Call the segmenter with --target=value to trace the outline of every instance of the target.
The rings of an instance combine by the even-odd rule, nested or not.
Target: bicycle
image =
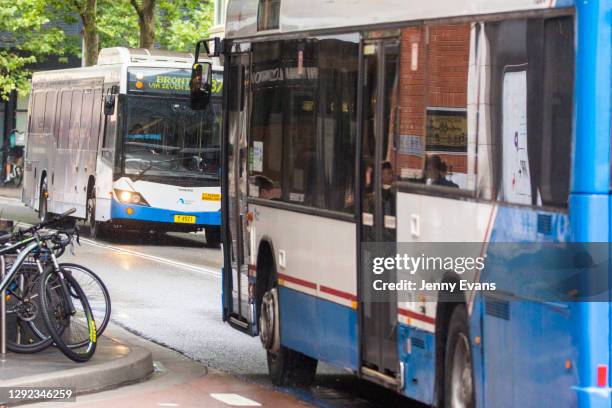
[[[82,289],[72,275],[63,273],[56,259],[55,252],[63,251],[68,241],[60,237],[62,231],[44,235],[39,231],[43,228],[60,222],[76,210],[72,209],[50,220],[16,233],[0,236],[0,244],[8,243],[0,249],[0,256],[11,254],[15,255],[15,259],[0,283],[0,291],[8,290],[16,296],[15,288],[8,288],[11,283],[16,284],[15,279],[28,256],[33,256],[39,273],[38,277],[30,278],[30,289],[34,280],[38,279],[38,303],[44,326],[42,331],[40,325],[28,324],[29,329],[40,339],[33,345],[20,345],[22,349],[42,349],[53,343],[69,358],[78,362],[88,361],[94,354],[97,341],[97,332],[92,310]],[[44,267],[40,257],[46,262],[45,256],[49,256],[52,262]],[[21,284],[25,272],[23,270],[19,276]],[[36,305],[29,298],[29,306]]]

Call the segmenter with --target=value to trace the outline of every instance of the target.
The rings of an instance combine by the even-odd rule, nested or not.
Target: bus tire
[[[284,346],[281,346],[277,353],[267,352],[268,369],[272,383],[277,386],[306,387],[310,387],[315,380],[317,364],[317,360]]]
[[[309,387],[314,381],[316,374],[316,370],[318,361],[301,353],[284,346],[280,345],[280,324],[278,304],[277,305],[278,295],[277,289],[275,286],[264,294],[262,301],[260,303],[260,337],[267,353],[267,359],[269,375],[273,384],[277,386],[286,386]]]
[[[215,247],[219,247],[221,240],[221,231],[219,227],[208,227],[210,228],[205,228],[205,232],[206,244],[209,246]]]
[[[473,408],[475,404],[474,382],[473,367],[467,310],[464,304],[458,304],[454,309],[450,318],[445,351],[444,366],[444,408]]]
[[[87,201],[87,219],[90,230],[90,236],[92,239],[101,238],[104,232],[104,228],[103,224],[95,219],[95,197],[89,197]]]

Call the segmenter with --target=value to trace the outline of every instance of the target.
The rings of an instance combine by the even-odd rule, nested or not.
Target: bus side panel
[[[563,242],[568,241],[570,232],[568,215],[561,212],[552,212],[536,208],[502,206],[498,208],[487,257],[489,267],[482,272],[482,281],[496,282],[499,290],[510,297],[483,295],[484,307],[482,337],[484,360],[484,376],[485,406],[506,407],[575,406],[576,396],[573,387],[576,383],[578,374],[574,364],[578,357],[578,352],[573,342],[573,325],[576,318],[575,310],[577,303],[567,303],[555,302],[534,292],[540,286],[539,281],[548,282],[548,278],[534,275],[546,270],[546,265],[550,265],[551,254],[548,250],[527,254],[518,254],[511,260],[497,260],[493,245],[506,243]],[[529,295],[537,300],[526,300],[521,289],[525,284]]]
[[[48,170],[52,165],[52,158],[55,157],[55,140],[52,133],[45,133],[43,123],[51,119],[45,117],[47,110],[54,112],[53,108],[47,107],[46,103],[50,103],[54,106],[56,102],[52,97],[44,98],[45,90],[49,94],[49,90],[42,89],[40,86],[34,85],[30,100],[28,116],[27,142],[25,150],[24,173],[24,186],[22,196],[22,201],[28,206],[38,210],[38,202],[40,190],[40,183],[43,172]],[[35,122],[35,118],[38,118],[38,123]]]
[[[356,310],[281,286],[279,295],[281,327],[281,343],[287,347],[331,364],[356,371],[358,367],[357,332],[357,315]]]
[[[270,241],[275,251],[276,268],[280,290],[281,344],[315,358],[334,363],[345,368],[356,369],[358,358],[356,298],[356,228],[353,222],[345,221],[287,210],[250,204],[254,217],[251,229],[258,243],[264,238]]]
[[[398,329],[399,354],[400,360],[405,364],[403,393],[407,396],[422,402],[430,404],[434,401],[435,365],[435,353],[436,341],[434,333],[427,332],[423,330],[403,324],[399,324]]]
[[[98,155],[96,170],[96,185],[95,190],[96,202],[95,206],[96,206],[95,216],[97,221],[107,221],[111,219],[112,188],[113,182],[113,164],[106,158],[105,153]]]

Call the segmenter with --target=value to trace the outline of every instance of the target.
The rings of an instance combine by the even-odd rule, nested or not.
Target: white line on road
[[[261,406],[261,404],[255,401],[237,394],[227,393],[211,393],[210,395],[211,397],[231,406]]]
[[[113,251],[118,253],[132,255],[140,258],[157,262],[167,265],[180,267],[187,270],[218,278],[222,277],[220,271],[210,268],[202,267],[177,261],[147,254],[106,244],[102,244],[88,239],[81,238],[80,241],[92,246]]]

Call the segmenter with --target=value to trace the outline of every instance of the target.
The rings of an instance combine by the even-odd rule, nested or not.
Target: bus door
[[[394,138],[395,133],[399,55],[399,42],[397,37],[383,39],[365,40],[362,47],[361,68],[361,82],[362,86],[361,101],[361,174],[360,179],[361,189],[360,246],[359,253],[363,256],[369,256],[360,248],[367,243],[386,243],[394,247],[396,239],[395,224],[395,201],[393,165]],[[399,366],[397,340],[397,299],[390,299],[384,302],[362,302],[361,315],[361,353],[362,363],[361,374],[390,387],[396,387],[399,381]],[[372,287],[373,274],[361,268],[361,290]],[[364,299],[365,294],[361,292],[360,299]]]
[[[250,53],[238,51],[243,44],[234,44],[226,69],[224,81],[226,93],[224,97],[225,115],[222,148],[222,195],[223,261],[223,319],[237,329],[254,335],[254,305],[249,298],[249,245],[246,214],[247,210],[247,157],[248,103],[249,65]]]

